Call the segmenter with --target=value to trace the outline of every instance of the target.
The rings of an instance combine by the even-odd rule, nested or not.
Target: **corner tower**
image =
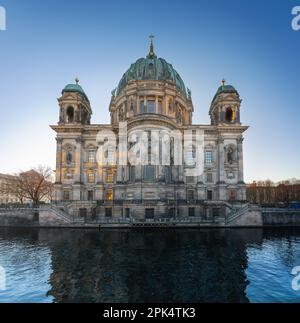
[[[238,92],[232,85],[226,85],[224,78],[222,84],[219,88],[212,102],[209,113],[210,115],[212,125],[240,125],[240,107],[242,101]]]
[[[79,124],[86,125],[90,124],[92,112],[89,100],[83,89],[79,84],[79,79],[75,79],[76,84],[68,84],[62,91],[62,96],[58,100],[60,108],[59,120],[59,124]]]

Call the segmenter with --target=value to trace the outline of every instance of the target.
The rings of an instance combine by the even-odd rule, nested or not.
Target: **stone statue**
[[[119,114],[119,121],[124,121],[124,114],[123,109],[120,109]]]
[[[227,157],[228,163],[233,163],[234,159],[234,151],[232,147],[229,147],[227,154]]]

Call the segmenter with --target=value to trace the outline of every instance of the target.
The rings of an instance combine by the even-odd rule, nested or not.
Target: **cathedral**
[[[237,90],[223,80],[212,101],[209,111],[211,121],[209,125],[197,125],[192,123],[194,109],[191,93],[174,67],[164,59],[156,56],[152,37],[148,55],[132,64],[122,77],[117,87],[112,93],[109,109],[111,120],[110,124],[91,124],[92,109],[89,98],[77,80],[64,88],[59,99],[59,123],[50,127],[57,133],[56,179],[53,198],[54,202],[64,206],[66,211],[74,216],[93,219],[122,218],[143,219],[201,217],[222,217],[226,212],[226,205],[244,202],[246,198],[246,187],[243,174],[243,133],[249,128],[242,125],[240,110],[242,101]],[[133,150],[138,158],[143,159],[144,163],[134,163],[126,156],[120,164],[120,146],[125,142],[120,135],[126,125],[125,145],[128,152]],[[109,134],[115,135],[116,151],[108,144]],[[150,158],[155,155],[152,146],[153,141],[157,142],[156,164]],[[147,142],[147,149],[137,149],[137,143],[143,140]],[[197,151],[197,139],[200,143],[201,149]],[[199,171],[191,172],[199,166]],[[162,152],[163,146],[168,148]],[[187,145],[182,144],[185,139]]]

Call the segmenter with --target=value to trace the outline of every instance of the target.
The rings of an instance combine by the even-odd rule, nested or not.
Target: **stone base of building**
[[[176,223],[196,223],[225,225],[229,222],[236,223],[238,216],[238,211],[244,211],[248,204],[240,202],[236,202],[232,204],[226,201],[200,201],[196,200],[190,201],[178,201],[146,200],[128,201],[124,200],[122,201],[82,201],[62,202],[52,205],[52,210],[56,215],[68,218],[70,223],[100,224],[119,223],[128,224],[145,223]]]
[[[5,212],[0,212],[0,227],[31,227],[68,228],[125,228],[148,227],[163,227],[167,228],[174,227],[217,227],[221,228],[254,227],[300,227],[300,210],[285,209],[263,209],[256,205],[252,205],[247,203],[241,204],[229,204],[228,202],[212,201],[204,201],[202,202],[177,205],[172,205],[161,202],[148,201],[147,203],[138,203],[136,200],[135,204],[129,203],[122,205],[118,205],[115,203],[106,203],[101,204],[94,202],[71,202],[65,205],[61,204],[45,205],[40,207],[40,209],[12,209]],[[131,210],[128,215],[127,208]]]

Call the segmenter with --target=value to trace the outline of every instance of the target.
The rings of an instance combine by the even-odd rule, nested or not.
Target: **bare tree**
[[[278,183],[274,183],[270,180],[254,182],[248,185],[247,190],[247,197],[248,201],[252,203],[265,204],[273,204],[280,203],[285,202],[283,203],[288,203],[292,201],[300,201],[300,187],[299,180],[293,178],[293,181],[285,180],[287,181],[281,181]]]
[[[30,200],[36,205],[43,201],[47,200],[51,200],[53,185],[52,177],[53,171],[48,167],[40,166],[36,168],[29,171],[24,172],[24,171],[14,176],[12,180],[4,187],[6,194],[12,194],[18,198],[22,204],[25,200]]]

